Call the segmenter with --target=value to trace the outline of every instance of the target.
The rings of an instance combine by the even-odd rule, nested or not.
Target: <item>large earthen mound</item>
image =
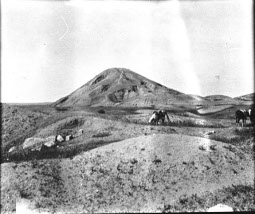
[[[160,106],[164,107],[174,103],[187,104],[209,102],[201,97],[198,100],[198,96],[187,95],[175,90],[162,85],[136,73],[128,69],[122,68],[111,68],[102,72],[85,84],[70,94],[60,99],[52,105],[56,107],[79,106],[110,106],[133,107],[143,107]]]

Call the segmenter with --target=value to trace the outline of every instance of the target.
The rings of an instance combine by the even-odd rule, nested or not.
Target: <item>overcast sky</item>
[[[124,67],[168,87],[185,93],[205,96],[215,94],[220,94],[234,97],[254,92],[253,73],[252,0],[187,1],[120,1],[48,1],[2,0],[1,11],[2,16],[1,85],[1,102],[51,102],[69,94],[104,70],[113,67]]]

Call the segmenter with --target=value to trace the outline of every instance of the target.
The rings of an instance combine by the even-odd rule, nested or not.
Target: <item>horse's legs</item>
[[[245,121],[244,117],[242,120],[242,127],[244,127]]]

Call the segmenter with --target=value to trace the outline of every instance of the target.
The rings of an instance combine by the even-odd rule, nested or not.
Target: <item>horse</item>
[[[154,122],[157,126],[158,125],[159,119],[159,113],[156,111],[154,111],[148,122],[149,123],[153,124]]]
[[[165,121],[165,118],[167,118],[169,124],[170,120],[169,117],[166,111],[167,110],[160,110],[159,113],[159,121],[160,119],[163,125]]]
[[[235,113],[236,119],[236,125],[238,125],[240,120],[242,120],[242,125],[243,127],[246,123],[246,120],[249,115],[249,112],[248,111],[244,109],[239,109],[241,110],[237,110]]]

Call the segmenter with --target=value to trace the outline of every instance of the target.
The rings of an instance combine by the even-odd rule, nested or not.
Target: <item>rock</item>
[[[47,141],[55,141],[56,136],[50,136],[44,139]]]
[[[50,148],[51,147],[55,146],[56,145],[54,141],[49,141],[43,144],[43,145]]]
[[[41,147],[46,140],[43,138],[28,138],[24,141],[23,145],[23,149],[32,148],[36,148],[34,147],[38,148],[42,148]]]
[[[57,135],[56,137],[56,141],[59,142],[63,142],[64,140],[64,139],[61,135]]]
[[[82,135],[84,132],[83,128],[82,130],[81,128],[74,136],[74,137],[78,137]]]
[[[14,146],[10,148],[8,152],[9,153],[10,153],[16,150],[16,147]]]
[[[81,129],[78,131],[78,135],[79,133],[80,135],[84,133],[84,131],[85,130]]]
[[[199,148],[200,150],[209,151],[210,151],[211,141],[210,139],[206,138],[205,137],[201,143],[200,141]]]
[[[210,135],[216,133],[213,129],[212,131],[209,131],[204,134],[206,135]]]
[[[73,135],[68,135],[65,137],[65,141],[71,141],[69,140],[73,139]]]
[[[208,212],[232,212],[234,211],[232,207],[222,204],[218,204],[214,206],[209,208],[207,211]]]
[[[199,149],[202,150],[207,150],[206,145],[199,145]]]
[[[210,149],[212,150],[216,150],[216,145],[214,144],[215,145],[210,145]]]
[[[20,200],[19,198],[16,202],[16,212],[17,214],[21,213],[19,214],[23,213],[30,214],[38,213],[40,212],[35,212],[35,208],[33,203],[30,200],[22,198]]]
[[[39,151],[40,153],[42,146],[41,147],[37,146],[39,147],[35,147],[30,150],[33,151]]]

